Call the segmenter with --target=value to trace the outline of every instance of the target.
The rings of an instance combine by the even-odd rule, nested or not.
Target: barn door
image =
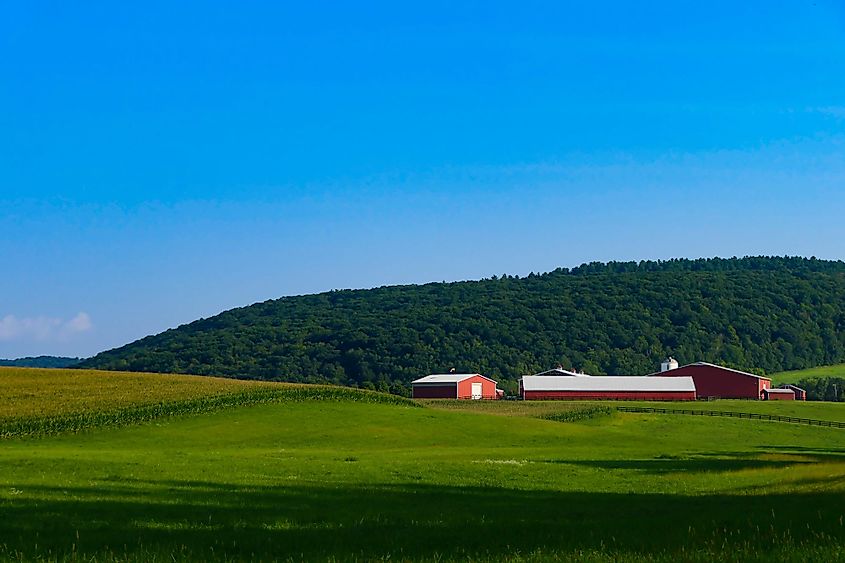
[[[474,400],[482,399],[482,383],[472,383],[471,394],[471,398]]]

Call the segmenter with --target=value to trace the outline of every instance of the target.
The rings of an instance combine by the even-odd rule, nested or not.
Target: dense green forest
[[[661,359],[671,353],[682,363],[707,361],[759,372],[790,370],[845,361],[845,262],[791,257],[748,257],[744,258],[596,263],[520,277],[505,275],[477,281],[384,287],[367,290],[343,290],[273,300],[227,311],[100,354],[81,363],[80,367],[203,374],[298,382],[330,382],[406,393],[411,379],[455,368],[460,372],[480,372],[501,380],[506,389],[513,390],[517,377],[561,364],[595,374],[646,374],[656,370]]]
[[[50,356],[38,356],[36,357],[27,357],[15,359],[0,359],[0,366],[25,367],[48,368],[65,368],[72,367],[81,362],[82,358],[77,358]]]

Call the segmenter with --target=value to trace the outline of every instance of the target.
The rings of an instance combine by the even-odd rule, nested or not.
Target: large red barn
[[[650,400],[671,401],[696,399],[696,390],[692,378],[687,377],[668,379],[653,378],[644,376],[589,376],[574,373],[570,375],[545,375],[525,376],[520,379],[520,394],[524,400]]]
[[[771,379],[745,372],[704,362],[699,362],[653,374],[650,377],[693,377],[698,398],[753,399],[762,399],[763,389],[771,389]]]
[[[475,399],[497,399],[499,395],[497,391],[497,382],[480,374],[434,374],[412,381],[413,398]]]

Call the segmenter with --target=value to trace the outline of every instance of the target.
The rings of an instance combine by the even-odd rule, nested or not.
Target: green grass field
[[[590,407],[582,403],[440,402],[419,407],[389,398],[378,404],[371,395],[348,390],[338,394],[280,395],[275,402],[227,407],[204,413],[162,417],[129,426],[92,428],[79,433],[0,439],[0,558],[15,560],[268,560],[711,561],[833,561],[845,559],[845,430],[758,421],[617,413],[564,423],[536,418]],[[832,419],[845,420],[841,405],[817,405]],[[737,408],[783,408],[778,403],[737,402]],[[11,397],[10,383],[0,377],[0,397]],[[735,402],[720,401],[702,405],[723,408]],[[18,416],[13,405],[6,417]]]
[[[773,384],[778,385],[785,383],[795,383],[801,380],[808,379],[813,379],[823,377],[845,377],[845,364],[837,364],[839,365],[824,366],[800,370],[789,371],[777,373],[770,376],[772,378]]]

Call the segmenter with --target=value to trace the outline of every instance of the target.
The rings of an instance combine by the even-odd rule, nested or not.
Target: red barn
[[[572,375],[545,375],[525,376],[520,379],[520,394],[524,400],[656,400],[667,401],[696,399],[696,389],[691,377],[664,379],[641,376],[588,376],[581,374]]]
[[[762,398],[763,389],[771,389],[771,380],[768,378],[737,370],[703,362],[700,362],[653,374],[649,377],[693,377],[698,398],[760,399]]]
[[[413,398],[475,399],[496,399],[500,396],[497,391],[497,382],[479,374],[434,374],[412,381]]]
[[[795,400],[795,392],[790,389],[777,388],[775,389],[765,389],[762,391],[764,400]]]

